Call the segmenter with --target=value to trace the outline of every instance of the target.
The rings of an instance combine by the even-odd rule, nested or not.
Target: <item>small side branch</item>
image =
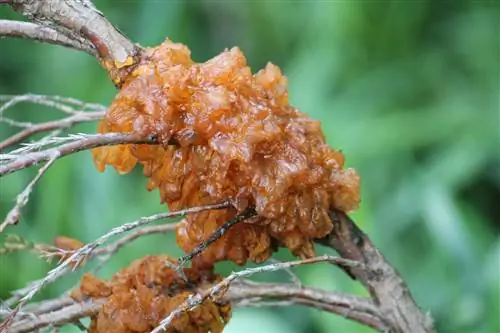
[[[21,333],[34,332],[40,329],[54,325],[60,326],[88,316],[96,312],[104,303],[104,299],[83,303],[73,303],[70,305],[65,307],[61,310],[39,315],[35,315],[36,320],[30,319],[20,321],[11,326],[8,332],[15,333]]]
[[[24,94],[20,95],[0,95],[0,102],[4,103],[0,107],[0,121],[14,127],[18,127],[23,130],[0,142],[0,152],[28,138],[33,135],[44,132],[53,131],[59,132],[65,129],[70,128],[79,123],[84,122],[96,121],[104,117],[105,113],[106,107],[102,105],[93,103],[86,103],[76,99],[57,96],[30,94]],[[41,105],[55,109],[67,115],[66,117],[61,119],[39,123],[24,122],[20,123],[6,117],[7,111],[22,103],[32,103],[37,105]]]
[[[28,201],[30,195],[35,185],[40,179],[47,171],[48,169],[54,162],[58,157],[57,151],[48,161],[44,166],[40,168],[36,176],[17,197],[15,206],[11,210],[7,215],[4,221],[0,225],[0,234],[10,225],[14,225],[18,223],[21,217],[21,209],[25,206]]]
[[[94,46],[88,42],[82,39],[69,38],[69,37],[52,28],[33,23],[10,20],[0,20],[0,36],[5,37],[12,37],[35,40],[40,42],[54,44],[78,50],[83,51],[95,57],[99,56]]]
[[[94,121],[98,120],[103,118],[105,112],[83,112],[59,120],[44,122],[45,123],[34,124],[15,134],[1,142],[0,143],[0,151],[1,151],[26,139],[36,134],[49,131],[66,129],[72,127],[78,123]]]
[[[108,145],[131,144],[158,144],[153,138],[144,138],[135,134],[113,133],[105,133],[107,134],[85,135],[74,135],[69,138],[71,142],[52,148],[41,151],[22,154],[18,155],[0,154],[0,159],[9,159],[10,161],[0,166],[0,177],[5,175],[31,166],[40,162],[47,161],[56,154],[61,158],[80,151]]]
[[[186,262],[192,259],[206,249],[212,244],[222,237],[230,228],[239,223],[256,215],[257,214],[254,207],[249,207],[244,211],[233,218],[226,222],[218,228],[211,234],[209,238],[201,243],[192,251],[188,254],[178,259],[178,268],[182,269]]]

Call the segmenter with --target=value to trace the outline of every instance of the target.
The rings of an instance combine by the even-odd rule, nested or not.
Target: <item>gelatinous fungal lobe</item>
[[[119,272],[109,281],[105,281],[88,274],[83,277],[79,288],[74,291],[71,296],[77,301],[81,301],[87,298],[106,298],[106,302],[97,314],[92,317],[89,333],[120,333],[149,332],[157,326],[167,316],[198,290],[206,290],[221,279],[210,271],[202,271],[184,267],[184,272],[189,282],[189,286],[173,269],[166,266],[166,260],[174,265],[176,261],[164,256],[148,256],[134,262],[127,268]],[[221,299],[215,300],[208,298],[200,305],[188,312],[182,313],[172,321],[167,332],[220,333],[230,318],[231,311],[229,303]]]
[[[95,162],[100,170],[111,164],[121,173],[129,172],[138,161],[144,166],[144,173],[149,179],[148,189],[159,188],[161,199],[173,210],[232,199],[238,210],[199,213],[188,217],[177,231],[177,241],[185,251],[190,251],[224,222],[249,205],[255,206],[259,217],[238,226],[203,253],[199,261],[209,264],[226,258],[242,264],[249,259],[255,261],[265,260],[272,252],[275,244],[287,247],[299,257],[314,256],[313,239],[323,237],[332,230],[332,224],[327,214],[330,206],[346,212],[357,208],[359,200],[359,178],[353,169],[343,169],[344,156],[327,145],[319,122],[310,118],[289,104],[286,79],[277,67],[271,64],[253,75],[242,52],[237,48],[227,50],[205,63],[193,63],[187,47],[167,41],[159,46],[148,50],[146,59],[127,80],[113,102],[99,128],[100,132],[132,132],[144,135],[155,135],[164,144],[158,146],[138,145],[98,148],[94,153]]]

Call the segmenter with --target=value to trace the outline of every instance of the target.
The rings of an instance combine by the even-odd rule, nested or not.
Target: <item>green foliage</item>
[[[289,77],[291,101],[302,110],[321,120],[330,144],[344,151],[349,165],[360,171],[363,187],[363,204],[355,218],[403,275],[420,305],[435,317],[439,332],[470,333],[498,332],[500,231],[499,105],[499,42],[498,7],[475,1],[436,2],[366,1],[232,1],[108,1],[96,1],[99,8],[132,39],[143,45],[159,44],[166,36],[191,47],[195,59],[205,61],[227,47],[240,45],[255,71],[271,61],[279,65]],[[61,234],[87,241],[93,240],[114,226],[162,210],[157,193],[147,193],[140,169],[128,176],[119,176],[111,169],[100,175],[94,167],[88,152],[59,160],[41,181],[24,211],[22,223],[9,230],[32,242],[50,242],[54,236]],[[28,41],[0,39],[0,93],[55,94],[108,105],[116,92],[94,59],[74,51]],[[242,332],[245,325],[258,322],[260,332],[368,332],[372,331],[344,319],[304,308],[292,307],[267,310],[238,310],[227,332]],[[0,296],[5,299],[10,291],[44,275],[49,266],[29,253],[15,253],[0,257]],[[120,251],[102,273],[108,276],[134,259],[152,253],[180,254],[172,236],[154,236],[138,241]],[[362,289],[333,267],[320,265],[296,269],[305,283],[330,289],[362,293]],[[0,216],[6,216],[17,194],[33,175],[33,169],[0,178]],[[8,112],[16,119],[38,121],[56,118],[55,112],[42,107],[23,104]],[[56,296],[74,283],[77,273],[48,289],[41,296]],[[0,123],[0,141],[14,132]],[[6,8],[0,8],[0,17],[19,18]],[[94,125],[82,125],[76,131],[94,132]],[[279,273],[264,278],[286,280],[287,274]],[[286,260],[290,255],[282,251],[278,256]],[[230,266],[221,265],[221,271],[229,271]]]

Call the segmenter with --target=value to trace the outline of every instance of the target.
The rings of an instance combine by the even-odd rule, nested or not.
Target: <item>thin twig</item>
[[[50,135],[39,140],[31,142],[20,144],[22,146],[5,154],[0,154],[0,162],[5,161],[12,161],[24,156],[28,153],[34,151],[39,151],[43,149],[49,149],[49,146],[55,146],[60,145],[64,143],[77,141],[95,136],[95,134],[77,133],[71,133],[66,136],[58,137],[59,136]]]
[[[140,237],[157,233],[163,233],[167,232],[174,231],[178,223],[169,223],[160,225],[141,228],[132,233],[121,238],[115,242],[94,251],[89,259],[99,257],[99,265],[92,272],[96,272],[102,268],[111,258],[115,254],[124,246],[128,244],[136,239]]]
[[[119,249],[138,238],[144,236],[159,233],[163,233],[167,232],[174,231],[178,223],[169,223],[155,226],[151,226],[138,229],[133,233],[127,235],[121,238],[115,242],[108,245],[99,249],[94,252],[94,256],[97,256],[107,254],[115,254]],[[223,207],[218,205],[214,209],[222,209],[228,206]]]
[[[192,259],[206,249],[212,244],[222,237],[230,228],[239,223],[256,215],[257,214],[254,207],[248,207],[248,208],[216,229],[207,239],[195,247],[195,249],[188,254],[178,259],[178,269],[182,269],[186,262]]]
[[[231,205],[227,202],[224,203],[190,208],[173,212],[156,214],[148,217],[144,217],[134,222],[124,224],[118,227],[114,228],[109,232],[92,242],[85,245],[77,250],[57,267],[49,271],[47,275],[29,288],[24,296],[20,300],[13,312],[1,326],[0,324],[0,329],[8,327],[16,315],[16,313],[46,285],[53,282],[64,274],[68,269],[70,265],[74,265],[74,267],[78,267],[80,262],[96,248],[113,236],[132,230],[140,226],[151,223],[157,220],[186,215],[187,214],[196,213],[208,210],[223,209],[227,208]]]
[[[339,257],[325,256],[282,263],[271,264],[253,268],[249,268],[238,272],[234,272],[226,278],[209,289],[201,292],[195,295],[191,296],[165,318],[160,323],[151,333],[157,333],[166,331],[172,320],[182,313],[190,310],[200,305],[206,298],[220,296],[225,292],[233,281],[259,273],[276,271],[301,265],[310,264],[321,262],[332,262],[347,267],[356,267],[362,269],[366,269],[365,265],[356,261],[349,260]]]
[[[105,299],[101,299],[84,303],[74,303],[64,308],[64,311],[60,311],[50,312],[39,316],[38,320],[24,320],[17,322],[9,328],[9,333],[18,333],[33,332],[45,327],[56,324],[59,325],[72,322],[79,318],[86,317],[97,311],[104,303]]]
[[[78,113],[66,118],[59,120],[46,122],[38,124],[33,124],[22,131],[15,134],[1,142],[0,143],[0,151],[1,151],[8,147],[18,143],[27,138],[35,134],[48,131],[59,129],[64,129],[69,128],[73,126],[78,123],[98,120],[103,118],[104,114],[104,110],[103,112],[84,112]]]
[[[154,139],[141,137],[135,134],[113,133],[107,133],[105,134],[87,135],[82,138],[69,143],[42,151],[30,153],[15,157],[12,161],[0,166],[0,177],[5,175],[28,167],[41,162],[49,160],[55,153],[59,153],[59,158],[61,158],[80,151],[108,145],[131,144],[154,144],[158,143]]]
[[[21,217],[21,209],[25,206],[28,201],[30,195],[35,185],[46,172],[59,156],[58,152],[56,150],[53,154],[43,167],[41,167],[35,177],[17,197],[15,206],[10,210],[5,219],[0,225],[0,234],[10,225],[14,225],[18,223]]]
[[[289,275],[291,281],[298,287],[301,288],[303,287],[302,283],[297,275],[289,268],[284,268],[286,269],[282,269]],[[271,263],[281,263],[283,262],[274,258],[270,258],[267,260]]]
[[[65,97],[54,95],[49,95],[29,94],[14,95],[6,95],[4,94],[0,95],[0,101],[6,101],[0,108],[0,118],[6,110],[17,104],[24,102],[47,106],[61,111],[70,115],[74,115],[83,111],[105,111],[106,107],[100,104],[94,103],[87,103],[74,98]],[[74,108],[78,106],[78,110]]]
[[[25,312],[29,313],[33,313],[39,315],[46,313],[53,312],[57,310],[62,309],[74,303],[74,301],[69,295],[70,292],[66,292],[57,298],[41,301],[42,302],[28,304],[25,308]]]
[[[83,51],[93,56],[98,56],[94,46],[86,41],[70,38],[54,29],[33,23],[8,20],[0,20],[0,36],[5,37],[14,37],[34,40],[45,43],[59,45]]]

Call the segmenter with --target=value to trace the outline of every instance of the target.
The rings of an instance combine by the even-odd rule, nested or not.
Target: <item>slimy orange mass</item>
[[[144,173],[149,179],[147,187],[150,191],[158,187],[161,199],[172,211],[230,200],[235,206],[231,209],[202,212],[188,216],[177,228],[177,242],[186,253],[208,237],[221,225],[249,206],[254,206],[258,215],[233,227],[221,238],[195,258],[193,264],[207,267],[220,260],[230,260],[242,265],[248,260],[260,262],[268,258],[278,246],[286,247],[299,257],[312,257],[315,253],[312,240],[326,236],[334,227],[327,213],[331,207],[347,212],[356,209],[359,203],[359,177],[353,169],[344,169],[344,154],[327,146],[320,123],[289,104],[287,80],[278,67],[271,63],[253,75],[240,48],[232,48],[203,63],[194,63],[186,46],[166,40],[163,44],[146,50],[140,63],[126,79],[99,127],[99,132],[128,132],[159,139],[160,145],[127,145],[102,147],[94,150],[93,155],[98,169],[102,171],[110,164],[120,173],[127,173],[138,163],[143,166]]]

